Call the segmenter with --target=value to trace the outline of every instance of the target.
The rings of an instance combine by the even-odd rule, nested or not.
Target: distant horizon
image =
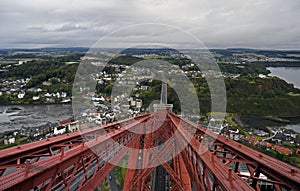
[[[270,51],[300,51],[300,47],[299,49],[288,49],[270,48],[262,48],[244,47],[219,47],[207,47],[208,50],[251,50]],[[0,50],[31,50],[50,49],[88,49],[86,50],[91,49],[90,47],[82,46],[65,46],[60,47],[45,47],[33,48],[34,47],[23,48],[16,47],[10,48],[2,48],[1,46]],[[127,48],[130,49],[161,49],[159,48],[150,48],[144,47],[146,48]],[[103,47],[98,49],[124,49],[122,48],[106,48]],[[183,48],[180,50],[184,50],[184,49],[188,50],[190,48]],[[168,49],[167,47],[164,49]],[[160,48],[163,49],[165,48]]]

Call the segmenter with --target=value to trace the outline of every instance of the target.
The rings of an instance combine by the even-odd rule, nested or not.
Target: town
[[[171,76],[182,71],[199,87],[199,96],[206,97],[207,93],[204,78],[214,71],[201,71],[190,61],[188,56],[173,50],[162,50],[151,52],[131,50],[121,54],[114,52],[102,52],[102,57],[107,58],[108,56],[114,58],[106,65],[92,57],[84,55],[85,50],[49,50],[38,50],[39,54],[35,52],[26,53],[18,51],[12,53],[3,51],[0,60],[1,64],[0,97],[2,104],[12,105],[25,104],[70,104],[75,100],[72,90],[72,86],[76,70],[80,62],[90,61],[91,72],[86,76],[80,76],[76,78],[80,82],[90,78],[97,83],[94,89],[84,84],[78,85],[78,91],[81,95],[79,102],[89,106],[80,111],[80,115],[54,123],[47,123],[43,125],[31,127],[26,127],[16,130],[4,132],[0,135],[1,149],[24,143],[30,142],[98,126],[153,111],[150,101],[159,98],[160,84],[154,80],[139,81],[144,77],[150,79],[154,77],[149,69],[141,67],[128,67],[132,63],[143,60],[158,59],[175,61],[180,60],[173,70],[168,71]],[[266,126],[262,129],[250,127],[238,117],[248,114],[236,110],[234,106],[239,101],[230,102],[231,98],[229,96],[229,111],[225,119],[222,129],[217,133],[244,144],[272,156],[291,163],[296,166],[300,165],[299,147],[300,143],[300,137],[299,132],[281,127],[279,123],[273,126]],[[212,74],[216,76],[222,76],[228,83],[237,83],[244,80],[249,80],[253,84],[257,83],[264,87],[266,83],[278,83],[278,79],[268,76],[269,72],[266,68],[286,61],[288,65],[299,65],[299,58],[290,56],[292,52],[280,52],[245,50],[215,50],[211,51],[222,72]],[[13,76],[27,64],[31,67],[38,64],[47,68],[49,65],[55,67],[51,72],[40,71],[36,73],[30,71],[19,78]],[[198,123],[205,127],[214,119],[210,119],[208,102],[201,105],[204,110],[198,118]],[[132,95],[125,93],[115,96],[111,96],[113,86],[126,87],[133,87]],[[298,97],[300,90],[287,86],[287,96],[293,95],[293,99]],[[276,121],[276,117],[272,111],[262,110],[262,116],[272,116],[267,120]],[[176,103],[176,99],[170,95],[169,101],[174,104],[174,112],[180,111]],[[265,92],[254,95],[270,99]],[[106,66],[101,72],[94,69],[102,66]],[[289,124],[289,119],[280,124]],[[276,91],[272,96],[276,99]],[[236,90],[230,90],[229,95]],[[141,76],[133,74],[138,72]],[[65,55],[57,58],[57,55]],[[31,58],[33,54],[36,58]]]

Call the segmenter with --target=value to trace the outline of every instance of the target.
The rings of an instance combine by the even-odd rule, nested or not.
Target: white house
[[[230,130],[229,131],[229,138],[235,140],[235,141],[239,141],[240,139],[240,134],[238,128],[236,131]]]
[[[15,138],[11,136],[9,137],[5,139],[4,138],[4,143],[5,145],[10,144],[14,144],[15,142]]]
[[[9,145],[10,144],[14,144],[15,142],[15,137],[10,137],[8,140]]]
[[[92,100],[97,102],[98,101],[105,101],[105,100],[102,96],[100,97],[95,96],[91,98],[93,99]]]
[[[18,95],[19,100],[20,99],[23,99],[25,95],[25,92],[20,92]]]
[[[73,121],[75,122],[71,122],[69,126],[69,131],[73,132],[78,130],[80,126],[78,125],[78,121]]]
[[[137,108],[141,108],[143,104],[141,99],[137,99],[136,102],[136,106]]]
[[[134,100],[131,101],[131,106],[135,106],[136,105],[136,101]]]
[[[54,127],[53,133],[54,135],[61,134],[65,133],[66,131],[66,127],[64,126],[56,126],[58,127]]]
[[[63,98],[67,97],[67,93],[65,92],[61,92],[61,97]]]
[[[62,98],[61,104],[62,103],[70,103],[71,101],[71,99],[69,98]]]
[[[39,99],[41,97],[37,96],[33,96],[32,98],[34,101]]]
[[[15,65],[19,66],[21,65],[25,62],[21,60],[20,60],[19,59],[18,64]]]
[[[44,94],[46,98],[47,97],[52,97],[52,94],[51,94],[47,92],[47,93]]]
[[[149,86],[141,86],[140,89],[143,90],[148,90]]]

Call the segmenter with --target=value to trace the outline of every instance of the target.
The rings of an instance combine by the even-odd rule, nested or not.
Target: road
[[[114,170],[112,170],[107,177],[110,188],[110,191],[121,191],[121,187],[120,189],[119,187],[116,183],[115,177],[114,174]]]

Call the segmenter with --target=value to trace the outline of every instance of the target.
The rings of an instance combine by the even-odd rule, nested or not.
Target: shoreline
[[[21,106],[25,105],[23,106],[34,105],[72,105],[72,102],[68,103],[18,103],[4,104],[0,104],[0,106],[14,106],[18,105]]]
[[[9,116],[4,116],[0,118],[1,133],[8,131],[12,131],[21,129],[23,127],[27,128],[38,127],[46,123],[56,123],[63,120],[71,118],[74,116],[72,106],[71,104],[14,104],[12,105],[0,105],[0,110],[4,111],[6,107],[7,108],[19,107],[22,110],[18,114]]]

